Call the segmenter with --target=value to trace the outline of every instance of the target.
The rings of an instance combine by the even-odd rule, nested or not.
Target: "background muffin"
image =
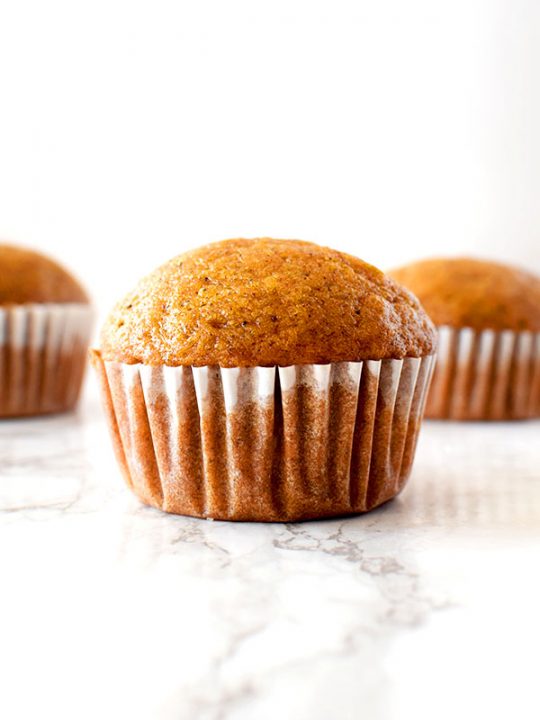
[[[507,419],[533,417],[540,413],[540,279],[528,272],[508,265],[469,258],[442,258],[423,260],[392,271],[391,276],[414,292],[439,329],[440,338],[436,370],[426,408],[426,416],[436,418],[471,419]]]
[[[116,449],[128,483],[143,501],[172,512],[225,519],[284,520],[366,511],[396,495],[409,475],[435,343],[434,328],[414,297],[377,269],[353,257],[306,242],[265,239],[222,241],[176,257],[147,277],[114,309],[101,334],[101,350],[92,355],[101,380]]]
[[[11,417],[59,412],[71,409],[77,401],[82,381],[90,332],[91,312],[88,296],[79,283],[59,264],[42,254],[23,248],[10,245],[0,245],[0,417]]]

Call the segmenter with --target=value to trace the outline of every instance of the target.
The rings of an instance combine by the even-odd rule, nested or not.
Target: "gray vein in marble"
[[[113,459],[100,415],[0,424],[0,533],[9,552],[0,557],[5,602],[18,586],[23,564],[26,591],[39,593],[52,575],[57,583],[46,611],[57,623],[55,664],[39,663],[39,677],[28,675],[28,683],[69,673],[72,632],[91,642],[83,624],[74,630],[56,607],[58,597],[76,597],[76,616],[92,620],[97,596],[105,599],[95,629],[107,641],[115,636],[117,623],[126,615],[126,635],[119,635],[118,659],[105,679],[96,680],[103,657],[90,659],[85,669],[99,693],[117,686],[107,684],[111,672],[122,679],[124,663],[131,674],[120,687],[140,690],[149,666],[169,679],[157,695],[152,684],[140,695],[146,702],[144,714],[127,693],[116,699],[133,720],[247,720],[292,715],[299,720],[349,720],[351,708],[363,707],[370,720],[399,720],[390,701],[400,680],[387,669],[396,649],[406,647],[412,668],[423,669],[414,688],[423,693],[440,680],[438,668],[431,668],[431,634],[450,623],[445,642],[451,644],[454,628],[467,633],[471,646],[485,610],[484,595],[495,618],[508,611],[508,588],[500,583],[500,571],[520,578],[520,608],[513,607],[513,617],[523,630],[532,621],[523,605],[531,595],[535,578],[519,574],[522,554],[524,567],[532,567],[540,533],[540,422],[515,426],[466,427],[427,425],[410,486],[400,498],[363,517],[293,524],[233,524],[170,516],[139,504],[125,489]],[[8,629],[16,627],[5,647],[10,670],[28,623],[28,615],[16,615],[20,601],[14,597]],[[485,592],[478,571],[479,564],[498,592]],[[510,679],[515,656],[496,659]],[[170,675],[168,664],[179,661],[189,677]],[[17,693],[18,703],[32,703],[32,694]],[[490,663],[481,643],[475,650],[481,661]],[[398,651],[396,667],[403,668],[403,657]],[[77,662],[86,663],[82,647]],[[78,594],[71,583],[83,585]]]

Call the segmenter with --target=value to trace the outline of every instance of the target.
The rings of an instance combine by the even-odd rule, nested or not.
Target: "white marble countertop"
[[[110,449],[106,428],[92,390],[77,416],[0,423],[0,717],[5,720],[42,718],[160,720],[307,720],[377,719],[539,718],[538,657],[540,626],[540,422],[486,425],[425,423],[411,482],[401,497],[375,512],[351,519],[284,525],[231,524],[170,516],[141,506],[124,487]]]

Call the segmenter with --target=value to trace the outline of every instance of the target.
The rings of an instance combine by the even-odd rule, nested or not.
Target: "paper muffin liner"
[[[61,304],[43,303],[0,307],[0,417],[14,417],[55,413],[71,409],[76,403],[82,382],[91,330],[92,311],[89,305],[80,303]]]
[[[127,483],[142,501],[171,513],[219,519],[267,521],[286,521],[364,512],[392,498],[403,488],[411,469],[434,357],[282,367],[225,368],[213,367],[159,367],[103,361],[98,351],[92,351],[92,360],[99,377],[117,457]]]
[[[426,406],[426,417],[437,419],[472,420],[505,420],[531,418],[540,416],[540,333],[489,330],[477,331],[470,328],[457,329],[442,325],[439,330],[439,343],[436,366]]]

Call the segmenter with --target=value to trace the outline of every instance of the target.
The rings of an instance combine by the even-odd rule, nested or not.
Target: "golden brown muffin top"
[[[505,264],[469,258],[435,258],[421,261],[390,271],[390,275],[416,295],[436,325],[448,325],[454,327],[470,327],[478,330],[487,329],[501,330],[506,329],[517,331],[521,330],[540,331],[540,279],[532,274]]]
[[[89,299],[85,291],[72,275],[56,262],[40,253],[22,247],[0,244],[0,305],[34,303],[68,303],[73,302],[88,303]]]
[[[374,267],[354,257],[307,242],[262,238],[227,240],[208,245],[174,258],[143,279],[127,297],[117,305],[105,324],[101,338],[103,359],[151,365],[220,365],[224,367],[268,366],[422,356],[432,352],[435,344],[434,328],[414,297]]]

